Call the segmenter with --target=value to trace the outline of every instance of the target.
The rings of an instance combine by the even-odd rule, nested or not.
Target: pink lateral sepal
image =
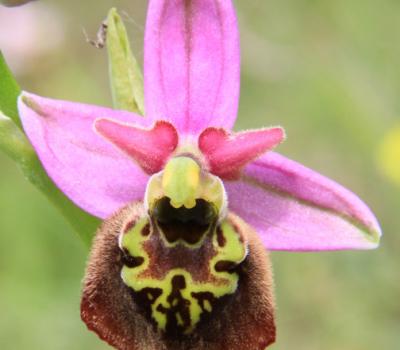
[[[146,173],[151,174],[161,171],[167,159],[177,147],[179,138],[175,127],[170,123],[166,121],[157,121],[151,128],[147,129],[134,126],[135,125],[121,123],[117,121],[105,118],[95,120],[95,128],[98,133],[130,157],[134,159],[138,164]]]
[[[303,251],[316,251],[358,249],[372,249],[377,247],[382,233],[379,224],[370,209],[355,194],[333,181],[300,164],[274,152],[270,152],[247,165],[243,171],[240,181],[233,181],[225,182],[225,186],[229,200],[229,209],[238,215],[255,229],[268,250]]]
[[[65,195],[81,208],[93,215],[102,218],[108,217],[114,212],[128,203],[143,198],[148,177],[136,163],[132,161],[93,130],[93,124],[97,118],[109,118],[124,123],[129,123],[145,128],[153,125],[152,121],[130,112],[114,110],[107,108],[79,103],[44,98],[24,91],[18,101],[19,113],[24,130],[48,175]]]
[[[281,143],[285,138],[285,134],[283,129],[279,127],[270,128],[246,131],[234,134],[230,134],[225,130],[221,128],[215,128],[211,127],[204,130],[200,135],[198,141],[199,148],[206,158],[208,162],[210,172],[226,180],[233,180],[239,178],[243,167],[250,162]]]

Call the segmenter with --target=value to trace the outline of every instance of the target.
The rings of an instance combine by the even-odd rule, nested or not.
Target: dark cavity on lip
[[[168,242],[173,243],[179,240],[183,240],[189,244],[195,244],[199,242],[210,227],[217,219],[217,211],[214,205],[202,199],[197,199],[195,207],[188,209],[183,206],[179,208],[175,208],[171,206],[169,197],[165,197],[156,202],[152,213]]]

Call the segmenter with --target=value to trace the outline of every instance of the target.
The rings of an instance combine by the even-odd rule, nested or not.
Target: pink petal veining
[[[129,202],[143,198],[148,176],[132,161],[112,145],[108,143],[99,135],[94,132],[93,123],[98,118],[112,118],[121,122],[132,122],[143,127],[151,125],[151,120],[147,120],[132,113],[88,105],[44,98],[31,94],[23,93],[19,100],[19,111],[24,130],[35,149],[46,171],[59,188],[77,205],[88,212],[101,218],[105,218],[124,205]]]
[[[240,69],[239,36],[234,8],[230,0],[151,0],[149,6],[146,25],[144,66],[145,86],[145,106],[147,114],[152,118],[170,120],[179,131],[186,133],[196,133],[208,126],[231,128],[235,122],[239,97]]]

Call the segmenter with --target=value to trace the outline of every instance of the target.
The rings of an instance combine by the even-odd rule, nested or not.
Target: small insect
[[[108,25],[106,20],[104,20],[101,24],[98,30],[96,35],[96,39],[90,39],[85,30],[83,30],[83,32],[85,36],[87,42],[93,46],[98,49],[102,49],[106,45],[107,33]]]

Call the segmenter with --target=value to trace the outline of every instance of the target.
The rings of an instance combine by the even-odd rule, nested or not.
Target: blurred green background
[[[333,178],[359,194],[371,207],[381,222],[385,235],[379,250],[362,252],[306,253],[271,253],[276,281],[278,337],[274,350],[353,350],[400,349],[400,131],[400,2],[396,0],[253,0],[236,2],[240,24],[242,47],[242,90],[237,129],[279,124],[287,129],[288,139],[279,151]],[[12,162],[0,153],[0,350],[34,349],[47,350],[110,349],[87,330],[79,317],[80,285],[84,270],[87,250],[67,223],[37,190],[25,180]],[[110,106],[111,98],[108,86],[106,52],[86,44],[84,29],[92,39],[110,7],[116,6],[125,18],[135,55],[142,60],[143,28],[147,1],[132,0],[110,1],[57,0],[36,2],[20,8],[8,9],[0,6],[0,47],[23,88],[41,95]]]

